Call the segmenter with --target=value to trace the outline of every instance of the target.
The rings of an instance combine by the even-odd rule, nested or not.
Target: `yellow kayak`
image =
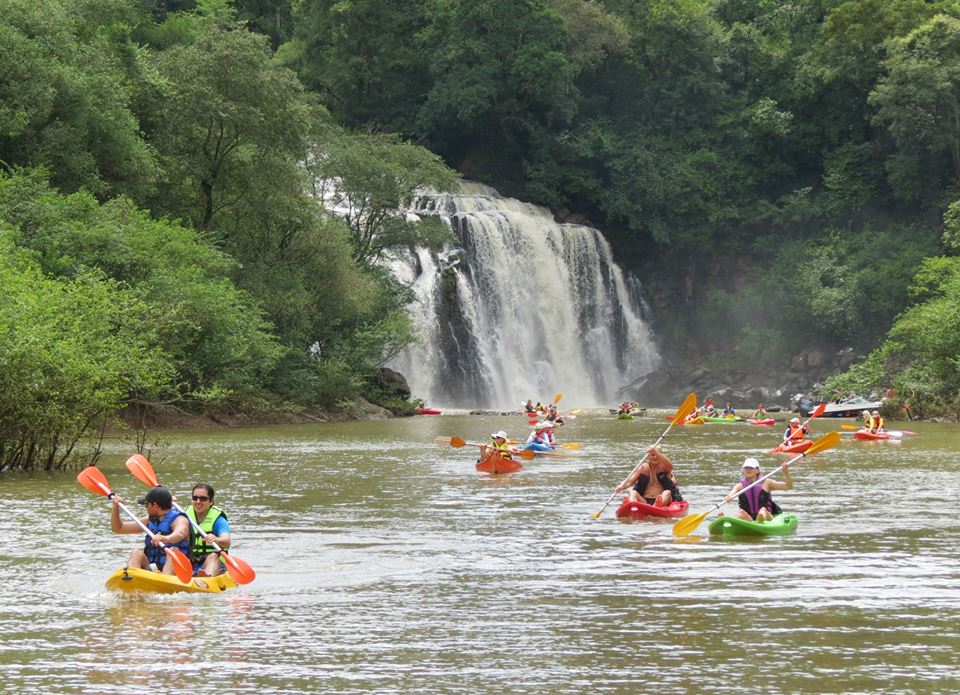
[[[135,568],[121,568],[109,577],[105,585],[108,590],[126,592],[169,593],[185,592],[220,593],[239,586],[228,574],[221,574],[215,577],[194,577],[189,584],[184,584],[175,575],[167,575],[147,570]]]

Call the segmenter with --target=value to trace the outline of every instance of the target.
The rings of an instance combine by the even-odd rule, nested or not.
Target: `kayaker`
[[[722,412],[722,417],[735,417],[736,415],[735,411],[730,402],[727,402]]]
[[[863,421],[863,429],[869,430],[871,426],[872,417],[870,411],[864,409],[861,414]]]
[[[556,449],[556,444],[555,423],[548,421],[544,422],[543,432],[544,438],[546,442],[551,449]]]
[[[706,404],[702,413],[709,417],[716,417],[718,414],[716,409],[714,405],[710,402],[711,403]]]
[[[198,483],[193,488],[191,496],[192,506],[187,509],[187,515],[205,532],[204,536],[199,535],[191,524],[191,556],[196,576],[215,576],[226,570],[225,562],[210,543],[215,543],[225,550],[231,546],[231,529],[224,511],[214,505],[215,492],[212,485],[205,483]]]
[[[525,412],[528,414],[533,414],[537,412],[536,408],[533,404],[532,400],[528,399],[524,405]]]
[[[807,424],[801,424],[799,417],[793,417],[790,421],[784,433],[783,444],[794,444],[798,443],[807,437],[811,431]]]
[[[869,430],[872,433],[879,433],[884,432],[884,419],[880,415],[879,411],[874,410],[871,415]]]
[[[767,413],[762,404],[758,404],[757,408],[753,414],[751,418],[757,420],[762,419],[766,419]]]
[[[525,449],[530,449],[536,451],[545,451],[553,448],[550,444],[546,433],[549,423],[543,421],[537,423],[534,429],[528,437],[525,444]]]
[[[166,563],[167,556],[160,544],[180,550],[184,555],[190,556],[190,526],[186,516],[181,512],[173,508],[173,498],[171,493],[166,487],[156,486],[136,502],[145,506],[147,515],[141,518],[141,522],[154,534],[153,538],[145,534],[144,547],[133,550],[130,554],[126,567],[141,569],[149,569],[171,575],[175,573],[173,563]],[[124,502],[122,497],[114,494],[111,521],[111,528],[114,533],[129,534],[142,533],[142,528],[134,521],[121,519],[119,505]]]
[[[783,482],[768,478],[761,483],[743,493],[739,492],[757,480],[760,475],[760,468],[759,461],[755,458],[746,458],[743,463],[741,469],[743,477],[724,498],[724,502],[731,502],[737,495],[739,499],[739,509],[735,516],[742,519],[750,521],[754,520],[760,522],[769,521],[775,516],[781,513],[781,509],[777,503],[773,501],[771,491],[776,490],[789,490],[793,488],[793,481],[787,463],[781,465],[785,478]]]
[[[671,460],[654,446],[648,449],[647,459],[629,476],[617,486],[616,491],[620,493],[630,487],[629,501],[640,501],[656,506],[667,506],[673,501],[681,502],[683,498],[680,493]]]

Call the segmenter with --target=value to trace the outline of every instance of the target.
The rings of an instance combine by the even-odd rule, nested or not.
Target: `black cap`
[[[143,497],[138,499],[137,503],[141,505],[145,505],[151,502],[157,503],[161,509],[168,509],[172,508],[173,500],[171,492],[166,488],[162,486],[155,487]]]

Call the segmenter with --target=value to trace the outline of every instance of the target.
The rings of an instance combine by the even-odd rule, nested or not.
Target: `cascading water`
[[[500,196],[493,188],[464,181],[458,193],[424,196],[415,202],[412,212],[420,216],[437,215],[451,227],[461,244],[435,252],[418,249],[392,263],[395,274],[414,288],[416,299],[410,309],[424,342],[400,355],[389,365],[406,376],[414,395],[437,407],[515,409],[528,398],[548,402],[560,391],[565,403],[585,407],[610,404],[617,399],[620,387],[654,370],[660,361],[651,333],[642,316],[638,287],[625,279],[601,233],[587,226],[556,223],[546,209]]]

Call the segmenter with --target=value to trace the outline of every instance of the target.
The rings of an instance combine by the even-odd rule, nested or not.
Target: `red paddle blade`
[[[133,475],[143,482],[153,487],[159,486],[159,482],[152,466],[146,458],[139,453],[133,455],[127,459],[126,466]]]
[[[250,565],[241,559],[227,553],[222,553],[221,556],[225,561],[227,566],[227,572],[232,579],[241,585],[251,583],[256,577],[256,573]]]
[[[818,417],[824,413],[826,407],[826,403],[820,403],[815,410],[811,413],[810,418],[811,419]]]
[[[110,490],[108,482],[105,476],[99,469],[94,466],[89,466],[81,471],[77,476],[77,480],[87,489],[96,494],[108,497],[112,494]]]
[[[182,583],[187,584],[191,582],[193,577],[193,567],[191,562],[177,548],[165,547],[164,549],[168,560],[173,562],[175,574]]]

